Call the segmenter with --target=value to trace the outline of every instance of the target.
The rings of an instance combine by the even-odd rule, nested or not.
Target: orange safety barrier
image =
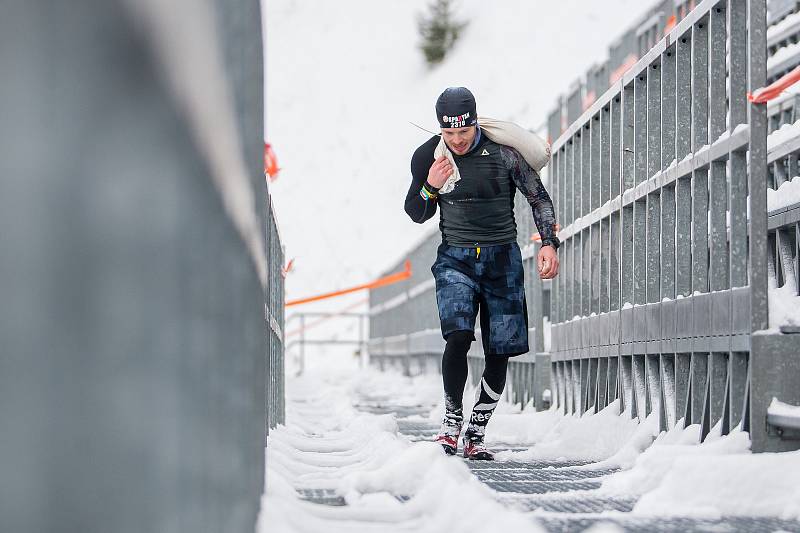
[[[762,104],[767,102],[777,97],[786,89],[800,80],[800,66],[796,68],[768,86],[757,90],[752,93],[748,92],[748,99],[751,103]]]
[[[350,288],[301,299],[286,302],[285,307],[289,307],[321,300],[332,298],[359,291],[373,289],[393,284],[410,278],[412,274],[410,261],[406,260],[404,266],[404,270],[384,277],[369,283],[356,286]]]

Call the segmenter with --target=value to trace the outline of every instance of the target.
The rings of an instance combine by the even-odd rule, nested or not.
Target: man
[[[432,270],[436,284],[436,294],[442,334],[447,343],[441,360],[445,399],[445,416],[436,440],[450,456],[456,453],[463,422],[463,395],[467,377],[467,353],[474,338],[475,321],[480,307],[480,323],[486,363],[473,410],[463,438],[463,455],[471,459],[492,460],[494,455],[484,446],[485,429],[505,387],[508,358],[529,352],[523,267],[514,218],[514,194],[519,189],[530,204],[542,243],[537,260],[539,274],[544,280],[556,277],[558,270],[556,223],[552,202],[537,173],[515,148],[494,143],[482,132],[477,120],[475,99],[470,91],[461,86],[444,90],[436,102],[436,111],[441,128],[441,136],[457,168],[445,156],[433,158],[441,138],[434,136],[415,151],[411,162],[412,180],[405,202],[405,210],[414,222],[422,223],[431,218],[439,207],[442,238]]]

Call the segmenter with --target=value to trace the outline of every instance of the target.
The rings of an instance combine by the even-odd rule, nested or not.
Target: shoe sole
[[[463,453],[463,457],[470,460],[481,460],[490,461],[494,460],[494,455],[489,452],[484,451],[475,453],[471,455],[467,455],[466,448]]]
[[[456,448],[446,444],[440,444],[447,455],[456,455],[457,451],[457,449]]]
[[[464,457],[469,459],[470,460],[474,460],[493,461],[494,457],[493,456],[486,453],[481,452],[470,456],[465,455]]]

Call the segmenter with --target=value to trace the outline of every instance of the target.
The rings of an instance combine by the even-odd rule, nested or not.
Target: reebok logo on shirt
[[[487,151],[488,150],[484,148],[482,154],[481,152],[481,156],[486,156],[491,154]]]

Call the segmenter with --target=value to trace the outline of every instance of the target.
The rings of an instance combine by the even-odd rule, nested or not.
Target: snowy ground
[[[424,433],[407,431],[412,427],[434,428],[442,414],[440,378],[436,375],[407,378],[398,374],[359,369],[355,358],[317,361],[303,377],[288,380],[287,425],[271,431],[267,451],[267,488],[258,531],[263,532],[453,531],[472,528],[479,523],[481,532],[541,531],[566,517],[569,531],[579,531],[584,523],[595,528],[642,527],[654,523],[704,524],[739,529],[800,531],[800,452],[751,455],[747,435],[738,431],[724,437],[714,433],[704,444],[698,444],[699,426],[679,427],[658,436],[654,419],[639,422],[619,413],[616,404],[596,414],[565,416],[553,410],[541,413],[521,412],[517,406],[502,404],[489,426],[487,441],[501,451],[494,466],[515,465],[508,474],[519,475],[525,465],[574,464],[557,472],[579,480],[573,487],[588,486],[592,489],[530,495],[497,491],[505,480],[460,458],[446,456]],[[553,510],[589,502],[630,502],[624,513],[614,509],[586,514]],[[549,465],[527,471],[531,474],[554,472]],[[312,503],[300,496],[321,501],[335,504]],[[392,410],[397,414],[375,414]]]

